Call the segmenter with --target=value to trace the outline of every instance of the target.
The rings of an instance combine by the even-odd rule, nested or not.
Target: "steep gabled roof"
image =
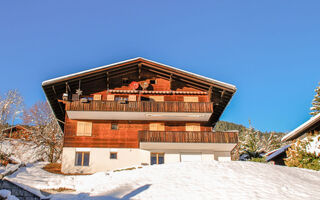
[[[107,77],[114,77],[128,73],[134,73],[144,69],[167,78],[171,77],[180,81],[185,82],[194,87],[204,91],[212,90],[212,95],[216,97],[219,96],[220,100],[217,104],[214,110],[213,119],[214,124],[219,119],[225,108],[236,91],[236,87],[233,85],[202,76],[167,65],[139,57],[131,59],[107,65],[60,77],[44,81],[43,80],[42,86],[48,101],[55,115],[59,122],[62,128],[65,117],[64,105],[58,101],[62,96],[66,89],[66,83],[71,90],[77,89],[81,79],[81,87],[87,84],[91,84],[95,81],[104,79],[105,81]]]
[[[281,140],[282,141],[286,141],[293,140],[299,137],[305,133],[309,131],[314,129],[315,128],[320,127],[320,113],[315,116],[311,118],[307,121],[289,133],[284,136]]]
[[[62,81],[65,81],[71,79],[71,78],[92,73],[97,72],[101,70],[106,70],[109,68],[120,65],[136,61],[141,61],[141,62],[145,61],[161,66],[166,67],[175,71],[187,74],[196,78],[202,79],[212,83],[229,89],[235,92],[236,91],[236,87],[234,85],[223,82],[210,78],[203,76],[190,72],[183,70],[167,65],[157,62],[140,57],[136,58],[130,59],[123,61],[107,65],[102,66],[87,70],[63,76],[48,80],[42,82],[42,86],[44,86]]]

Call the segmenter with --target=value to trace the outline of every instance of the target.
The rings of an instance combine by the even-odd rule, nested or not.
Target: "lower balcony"
[[[168,131],[139,131],[139,136],[140,148],[143,149],[153,150],[156,149],[177,149],[184,150],[182,149],[195,150],[205,150],[226,151],[230,151],[237,145],[238,141],[238,131],[222,132],[212,132],[190,131],[176,131],[172,132]]]

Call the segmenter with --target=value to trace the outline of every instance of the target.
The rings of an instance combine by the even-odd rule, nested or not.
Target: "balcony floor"
[[[218,151],[230,151],[238,144],[234,143],[178,143],[158,142],[140,142],[140,148],[146,150],[199,150],[199,152],[203,150]]]
[[[128,112],[106,111],[67,111],[67,114],[70,119],[83,120],[143,120],[166,121],[209,121],[210,117],[211,117],[212,113],[203,113],[181,112]]]

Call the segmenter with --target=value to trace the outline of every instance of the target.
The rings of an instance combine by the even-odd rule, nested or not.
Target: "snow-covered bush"
[[[292,144],[290,148],[287,150],[286,155],[287,153],[287,157],[285,160],[285,164],[290,167],[295,167],[311,169],[316,170],[320,170],[320,155],[317,153],[319,149],[319,146],[314,146],[314,149],[312,143],[316,143],[319,141],[320,137],[318,136],[317,136],[312,139],[308,137],[302,140],[298,140]]]

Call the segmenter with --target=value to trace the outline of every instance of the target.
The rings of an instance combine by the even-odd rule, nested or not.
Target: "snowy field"
[[[238,161],[230,162],[215,162],[166,164],[154,166],[146,166],[142,168],[118,172],[102,172],[91,175],[73,176],[67,176],[52,174],[40,169],[45,163],[30,164],[8,177],[7,179],[34,190],[45,189],[52,189],[62,187],[76,190],[75,192],[52,194],[53,199],[109,199],[113,200],[120,199],[157,199],[161,200],[168,199],[191,199],[195,200],[202,199],[284,199],[320,199],[320,172],[303,169],[249,162],[242,162]]]

